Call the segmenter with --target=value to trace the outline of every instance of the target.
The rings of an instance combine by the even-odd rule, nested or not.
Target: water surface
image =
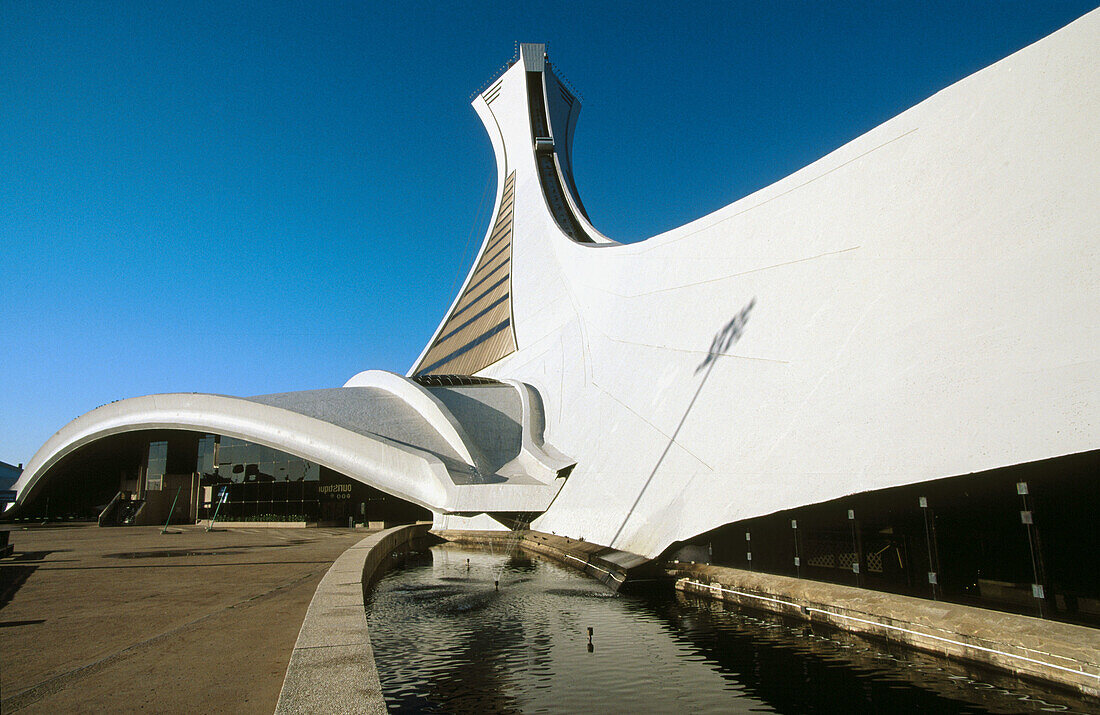
[[[446,544],[410,556],[406,566],[383,577],[369,595],[367,606],[371,639],[387,704],[391,712],[485,713],[674,712],[890,713],[905,712],[959,713],[1088,712],[1088,705],[1065,695],[1047,692],[1004,676],[976,671],[954,663],[842,633],[738,609],[733,605],[664,590],[640,595],[616,594],[584,575],[523,552],[510,556]]]

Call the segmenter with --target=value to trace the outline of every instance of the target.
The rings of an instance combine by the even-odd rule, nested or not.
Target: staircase
[[[120,490],[112,499],[100,514],[98,518],[98,525],[102,527],[107,526],[115,526],[132,525],[145,504],[144,500],[133,499],[131,494]]]

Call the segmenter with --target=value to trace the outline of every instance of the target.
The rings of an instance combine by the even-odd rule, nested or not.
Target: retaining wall
[[[498,548],[505,548],[515,545],[547,556],[565,565],[582,571],[612,588],[618,590],[634,572],[650,563],[648,559],[632,553],[615,550],[608,547],[580,540],[533,531],[491,531],[435,530],[431,532],[441,538],[451,542]]]
[[[699,564],[672,564],[669,573],[677,578],[676,586],[679,590],[876,637],[950,658],[976,663],[1067,688],[1092,697],[1100,697],[1100,630],[1020,615],[833,584]]]

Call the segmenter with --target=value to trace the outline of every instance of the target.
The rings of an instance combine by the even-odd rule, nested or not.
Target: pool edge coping
[[[428,533],[431,523],[420,523],[394,527],[370,534],[344,551],[333,563],[322,578],[310,602],[289,661],[275,710],[277,714],[324,712],[361,713],[375,715],[387,712],[368,631],[364,597],[365,588],[381,565],[396,548]]]
[[[1072,692],[1083,698],[1100,698],[1100,649],[1095,646],[1097,629],[949,602],[931,600],[831,583],[709,565],[676,563],[668,569],[677,590],[755,610],[766,611],[888,641],[958,662],[968,662]]]

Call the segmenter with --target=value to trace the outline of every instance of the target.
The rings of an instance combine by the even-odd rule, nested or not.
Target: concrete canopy
[[[17,485],[19,502],[27,500],[61,459],[96,441],[120,433],[151,429],[190,430],[240,438],[305,458],[388,493],[440,513],[543,512],[564,482],[558,473],[571,465],[565,457],[544,451],[530,425],[542,423],[522,384],[481,385],[466,390],[467,418],[473,428],[478,427],[478,398],[493,391],[496,402],[514,403],[512,433],[495,443],[491,453],[470,439],[455,414],[435,395],[408,379],[378,370],[357,374],[348,387],[243,398],[192,393],[160,394],[118,401],[97,408],[64,426],[33,456]],[[435,388],[448,400],[451,388]]]

